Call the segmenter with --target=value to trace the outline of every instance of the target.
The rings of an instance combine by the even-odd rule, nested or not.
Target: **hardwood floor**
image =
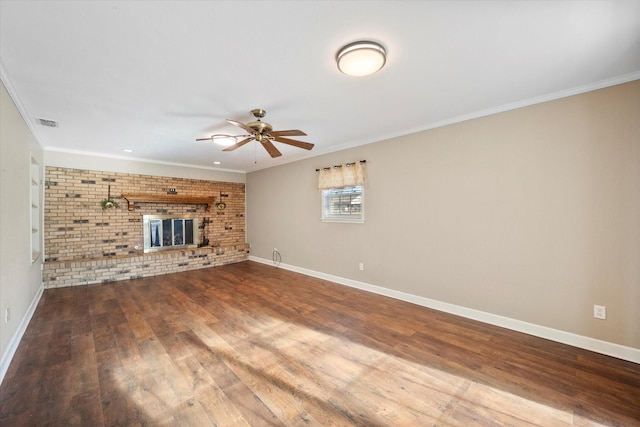
[[[133,426],[152,425],[205,426],[355,425],[364,426],[569,426],[640,426],[640,365],[522,334],[253,262],[245,262],[216,268],[101,285],[46,290],[0,388],[0,426]]]

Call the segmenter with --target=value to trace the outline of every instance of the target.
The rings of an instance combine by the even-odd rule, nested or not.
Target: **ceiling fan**
[[[311,151],[315,144],[287,138],[289,136],[307,136],[302,130],[286,130],[274,131],[271,125],[260,120],[266,115],[266,111],[262,109],[254,109],[250,111],[257,120],[246,124],[236,121],[230,119],[226,119],[227,122],[239,127],[249,133],[242,135],[231,135],[215,134],[208,138],[200,138],[195,141],[202,141],[209,140],[215,142],[216,139],[230,138],[236,141],[241,138],[243,139],[223,149],[223,151],[232,151],[244,145],[253,140],[260,142],[272,158],[281,156],[282,154],[274,145],[272,141],[275,141]]]

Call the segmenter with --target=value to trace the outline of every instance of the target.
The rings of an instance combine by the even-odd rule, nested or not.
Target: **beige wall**
[[[318,157],[247,174],[247,237],[255,257],[271,259],[273,247],[279,248],[283,263],[304,268],[625,346],[640,348],[640,113],[640,80],[630,83]],[[365,195],[365,224],[321,223],[320,218],[320,195],[315,188],[316,168],[366,158],[370,183]],[[593,319],[593,304],[607,306],[607,320]],[[358,271],[359,262],[365,263],[365,271]]]
[[[19,330],[27,325],[21,325],[40,289],[42,284],[41,272],[42,256],[32,263],[31,258],[31,209],[30,192],[31,184],[30,175],[31,155],[41,166],[42,175],[43,153],[12,100],[4,85],[0,83],[0,359],[0,380],[3,375],[20,336]],[[10,309],[10,320],[5,322],[6,309]]]

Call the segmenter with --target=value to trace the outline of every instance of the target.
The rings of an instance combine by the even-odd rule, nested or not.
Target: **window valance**
[[[366,160],[362,160],[357,162],[347,163],[330,167],[326,167],[321,169],[315,169],[319,172],[318,181],[318,190],[335,189],[356,186],[366,186]]]

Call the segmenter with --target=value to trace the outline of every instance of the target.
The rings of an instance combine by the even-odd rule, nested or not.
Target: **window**
[[[366,160],[361,160],[357,162],[346,163],[315,170],[319,172],[318,181],[318,189],[322,191],[322,221],[327,222],[364,223],[364,188],[366,181]]]
[[[322,190],[322,220],[326,222],[349,222],[364,223],[364,190],[362,186],[355,186],[336,189]]]

